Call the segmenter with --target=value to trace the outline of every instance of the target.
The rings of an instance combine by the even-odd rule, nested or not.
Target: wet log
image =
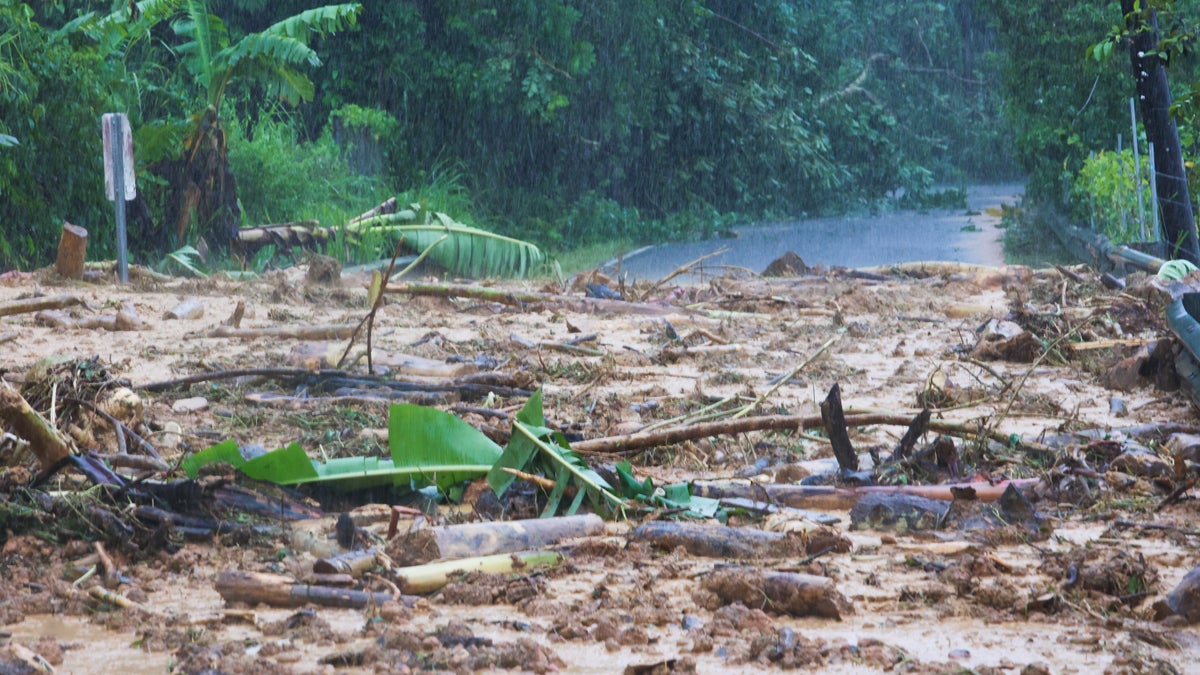
[[[727,559],[745,559],[802,557],[807,554],[804,538],[777,532],[770,532],[748,527],[731,527],[685,522],[663,521],[653,521],[644,524],[633,530],[629,537],[630,541],[646,542],[659,549],[669,551],[682,546],[690,555]]]
[[[320,575],[344,574],[356,577],[369,570],[380,562],[378,557],[379,551],[378,547],[366,550],[352,551],[319,559],[313,563],[313,573]]]
[[[732,567],[716,570],[705,578],[702,587],[715,594],[725,604],[740,603],[748,607],[794,616],[813,616],[838,620],[854,612],[853,604],[837,589],[833,580],[826,577],[805,574],[781,572],[765,572],[755,568]]]
[[[72,295],[56,295],[16,300],[0,304],[0,317],[26,313],[38,312],[45,310],[60,309],[71,306],[84,304],[84,300]]]
[[[721,499],[731,497],[764,500],[796,508],[843,510],[851,509],[863,495],[873,493],[886,493],[905,494],[940,500],[950,501],[956,498],[955,493],[964,490],[973,490],[976,499],[985,502],[993,502],[999,499],[1010,484],[1021,490],[1038,484],[1041,479],[1032,478],[1006,481],[996,483],[976,482],[930,485],[898,486],[868,486],[845,488],[826,486],[810,486],[771,484],[728,484],[697,482],[693,484],[694,494],[698,496]]]
[[[226,603],[242,602],[251,605],[264,604],[276,607],[298,607],[310,604],[330,607],[361,608],[373,605],[381,605],[397,599],[391,594],[298,583],[288,576],[233,570],[224,570],[218,574],[215,588]]]
[[[62,276],[73,279],[82,279],[86,255],[88,231],[84,228],[64,221],[60,238],[55,265],[56,272]]]
[[[597,535],[604,532],[604,521],[595,514],[496,522],[472,523],[424,528],[396,538],[387,547],[388,557],[402,565],[412,565],[438,560],[456,559],[534,549],[554,544],[565,539]]]
[[[50,471],[71,454],[70,447],[64,437],[35,410],[31,408],[21,394],[7,386],[0,384],[0,420],[18,436],[29,442],[31,450],[37,458],[43,470]]]
[[[770,415],[772,416],[747,417],[714,422],[700,423],[610,437],[586,440],[572,443],[572,450],[580,454],[629,454],[655,447],[720,435],[734,435],[754,431],[815,429],[825,427],[821,416]],[[984,437],[1005,445],[1012,441],[1010,435],[996,429],[932,419],[927,426],[929,431],[970,439]],[[882,413],[849,414],[844,418],[847,426],[864,426],[879,425],[908,426],[911,422],[911,416]],[[1052,449],[1038,442],[1020,439],[1017,447],[1038,452],[1053,453]]]
[[[848,431],[840,394],[840,386],[835,382],[832,386],[825,400],[821,401],[820,408],[821,416],[836,459],[842,472],[853,472],[858,470],[859,466],[858,457],[849,438]]]
[[[469,285],[404,283],[387,286],[384,293],[416,295],[451,298],[460,297],[521,307],[529,305],[550,305],[563,306],[582,313],[604,313],[654,315],[677,313],[694,313],[689,309],[662,304],[629,302],[621,300],[561,295]]]
[[[235,328],[228,326],[219,326],[208,333],[206,337],[215,338],[234,338],[247,340],[261,338],[284,339],[315,340],[344,339],[350,338],[357,329],[357,324],[332,324],[312,326],[286,326],[255,328]]]
[[[493,574],[521,573],[532,568],[556,567],[564,560],[563,554],[552,551],[527,551],[518,553],[511,553],[444,561],[395,569],[395,581],[403,593],[421,595],[439,590],[455,578],[476,571]]]

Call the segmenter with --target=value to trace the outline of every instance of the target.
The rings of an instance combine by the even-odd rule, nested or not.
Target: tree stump
[[[56,271],[62,276],[73,279],[78,279],[82,278],[85,263],[88,232],[85,228],[64,221],[55,266]]]

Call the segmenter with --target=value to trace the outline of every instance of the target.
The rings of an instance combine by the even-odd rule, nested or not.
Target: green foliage
[[[245,221],[254,225],[316,218],[324,224],[340,223],[393,195],[383,178],[364,176],[351,169],[328,132],[308,142],[300,136],[290,116],[283,114],[263,116],[253,128],[237,120],[227,125],[230,166],[237,180]]]
[[[1131,149],[1122,152],[1102,151],[1087,159],[1076,176],[1072,188],[1080,218],[1092,223],[1095,228],[1104,233],[1115,243],[1125,243],[1145,240],[1139,220],[1140,215],[1147,231],[1151,229],[1152,216],[1149,209],[1153,208],[1149,183],[1148,159],[1143,158],[1141,175],[1135,175],[1135,164]],[[1139,213],[1138,187],[1141,191],[1142,213]]]

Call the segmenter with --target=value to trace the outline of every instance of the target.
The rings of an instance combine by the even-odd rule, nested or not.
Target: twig
[[[842,337],[843,333],[838,333],[824,343],[808,357],[761,395],[752,402],[733,415],[731,419],[737,419],[743,417],[753,409],[762,403],[781,387],[792,379],[804,368],[808,365]]]
[[[729,247],[722,247],[714,251],[702,256],[677,268],[651,286],[644,295],[648,295],[659,288],[672,279],[685,273],[694,267],[706,260],[725,253],[729,251]]]

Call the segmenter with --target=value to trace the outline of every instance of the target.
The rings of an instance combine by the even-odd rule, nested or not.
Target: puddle
[[[56,673],[96,673],[101,664],[110,671],[118,669],[124,675],[159,675],[168,672],[171,657],[170,653],[148,653],[137,648],[130,642],[131,634],[112,632],[82,617],[47,615],[29,615],[22,622],[5,626],[4,630],[12,633],[11,642],[23,644],[31,648],[42,638],[51,637],[63,647],[63,663],[54,667]]]

